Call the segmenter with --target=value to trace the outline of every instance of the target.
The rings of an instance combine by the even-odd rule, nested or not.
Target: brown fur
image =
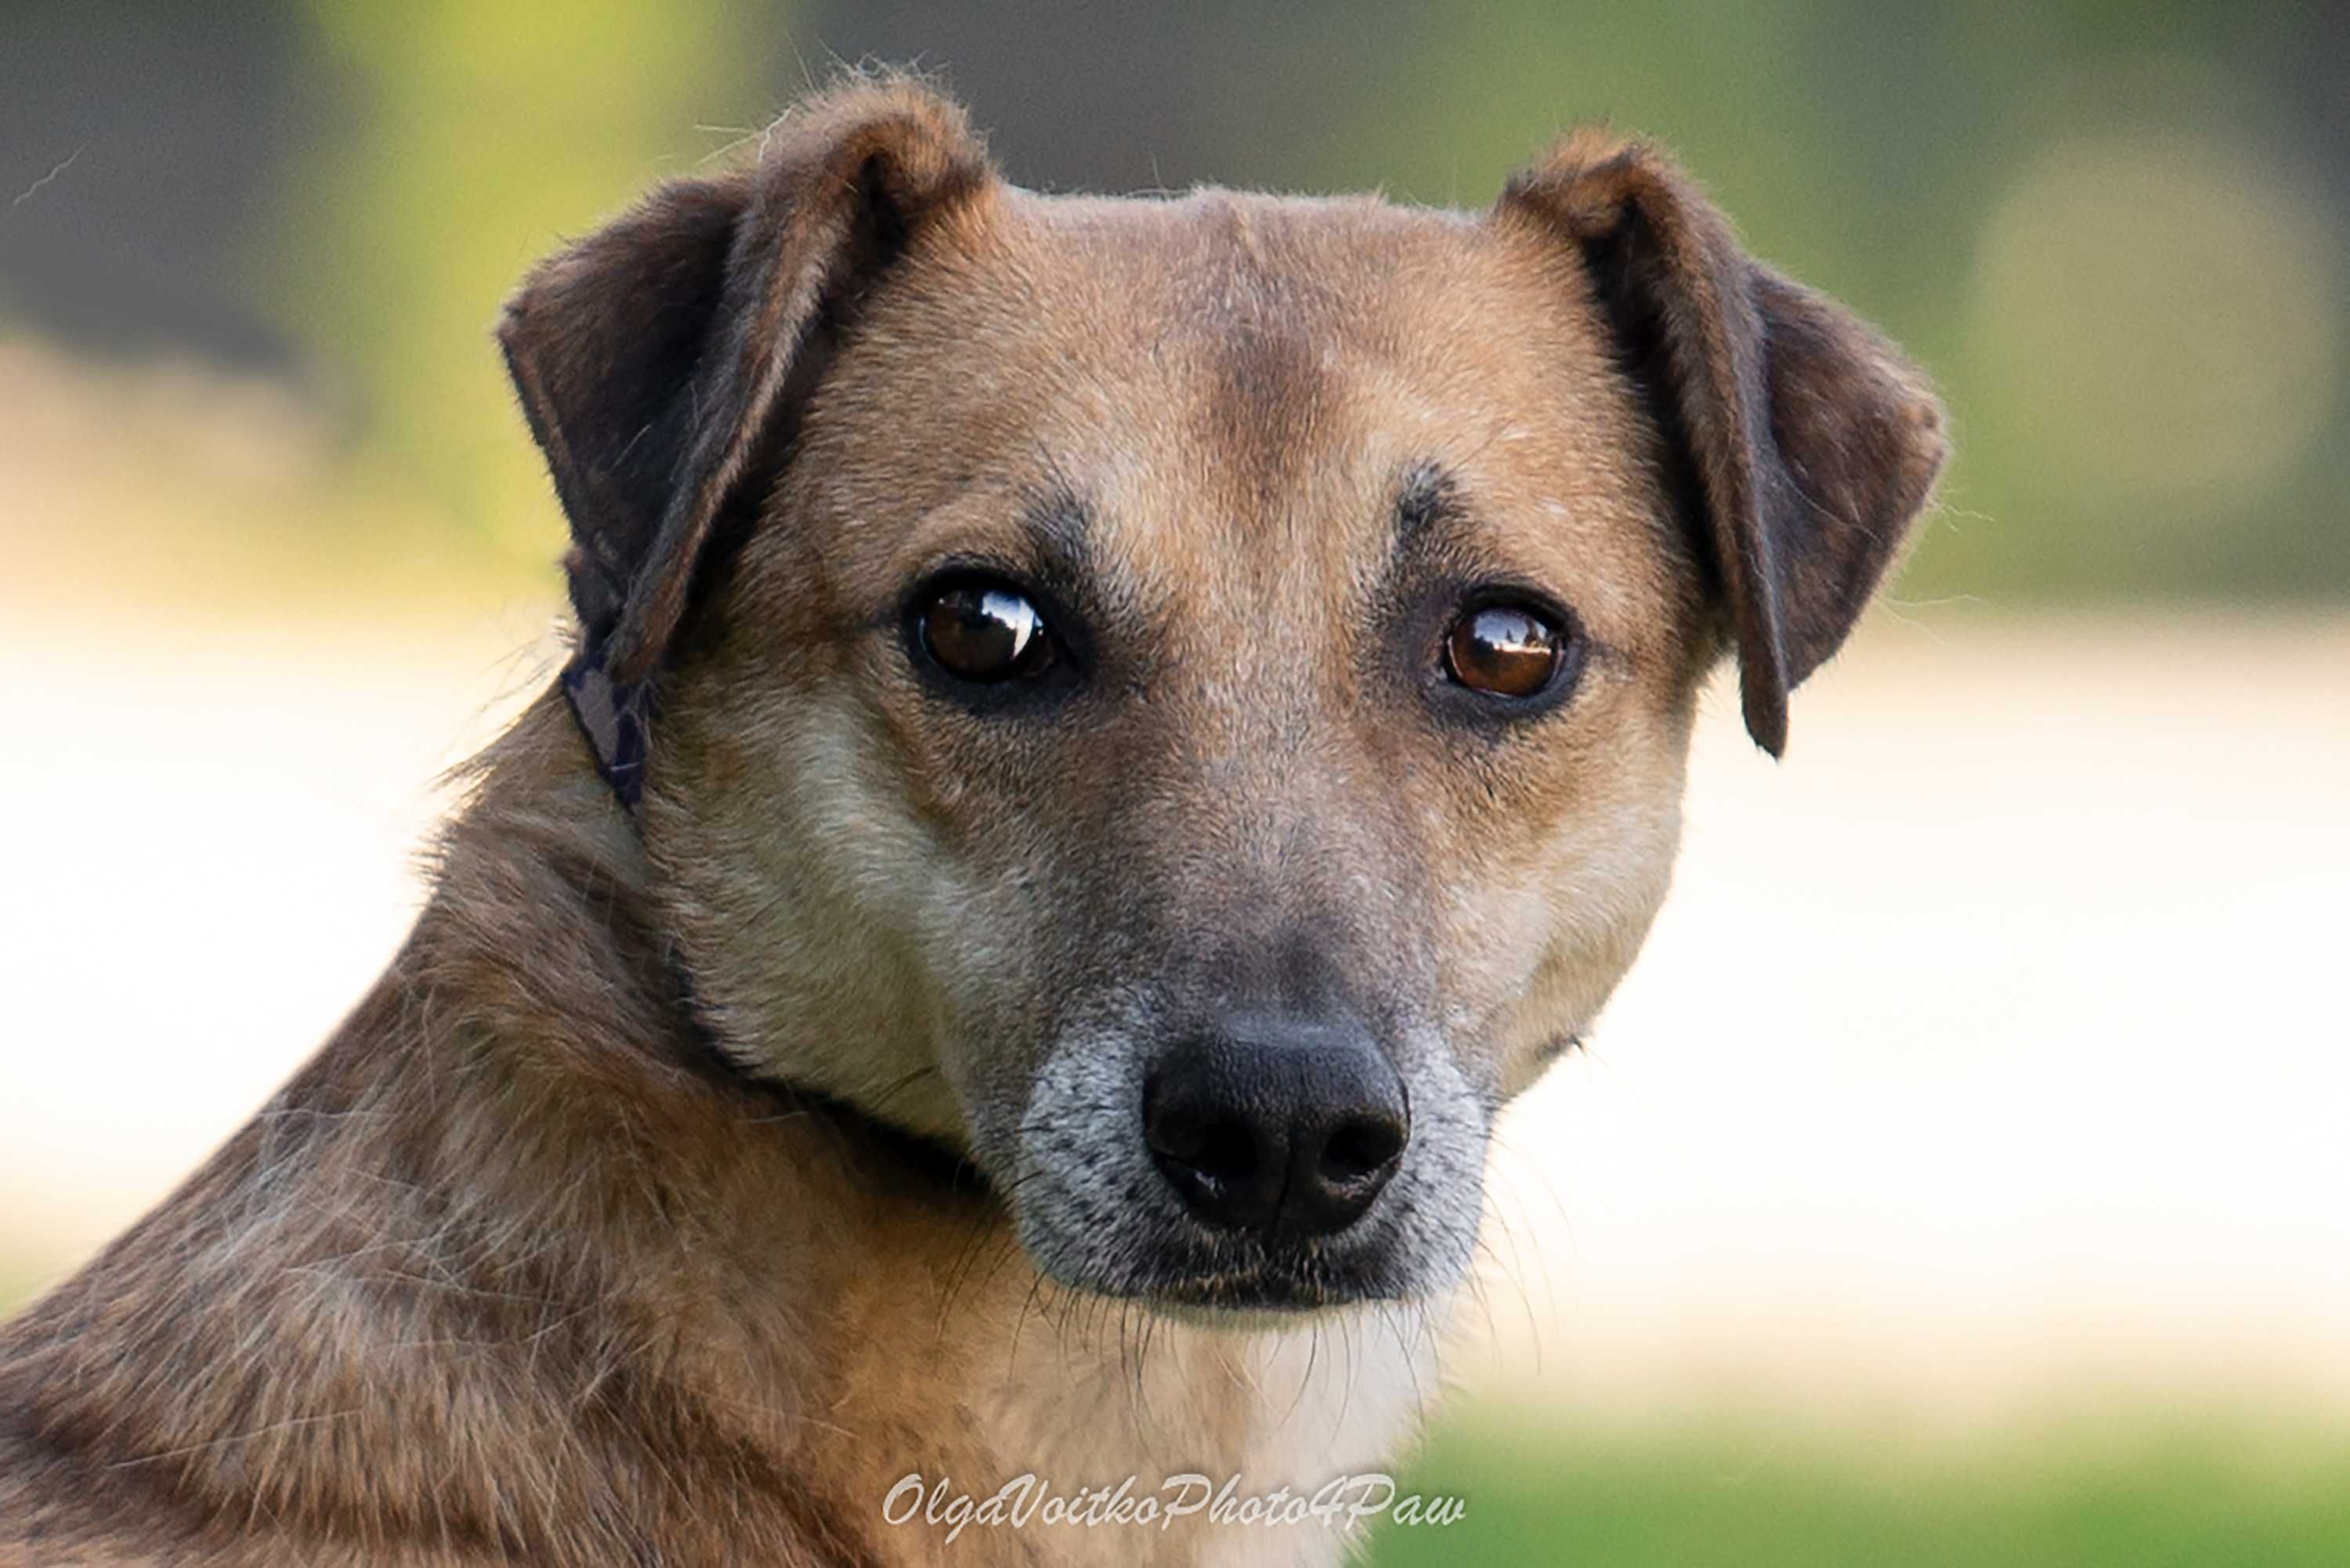
[[[1843,312],[1746,261],[1724,224],[1654,152],[1586,140],[1515,182],[1493,216],[1205,192],[1174,202],[1044,199],[1002,185],[957,110],[901,81],[862,83],[789,118],[742,170],[680,183],[539,270],[517,297],[502,336],[576,535],[567,566],[585,638],[659,687],[649,781],[633,819],[607,790],[560,697],[550,694],[481,761],[473,798],[447,830],[435,892],[376,992],[270,1105],[178,1193],[0,1334],[0,1563],[923,1563],[949,1554],[937,1532],[889,1526],[881,1500],[899,1476],[945,1473],[982,1492],[1023,1469],[1067,1488],[1194,1470],[1265,1486],[1377,1468],[1408,1439],[1454,1260],[1473,1235],[1475,1169],[1435,1173],[1429,1191],[1467,1201],[1470,1238],[1446,1233],[1377,1278],[1405,1306],[1243,1333],[1056,1282],[1019,1107],[1139,980],[1163,1010],[1207,987],[1294,999],[1337,993],[1392,1023],[1402,1055],[1481,1123],[1587,1022],[1624,971],[1664,894],[1695,693],[1728,628],[1756,739],[1783,743],[1786,690],[1834,649],[1882,574],[1941,452],[1930,402],[1912,370]],[[1103,646],[1068,732],[959,711],[925,689],[889,629],[907,584],[947,558],[1066,579]],[[1557,587],[1589,635],[1581,686],[1556,712],[1510,730],[1420,718],[1412,594],[1500,574]],[[956,1561],[1328,1561],[1342,1539],[1214,1531],[968,1534]],[[1463,499],[1409,500],[1428,472]]]

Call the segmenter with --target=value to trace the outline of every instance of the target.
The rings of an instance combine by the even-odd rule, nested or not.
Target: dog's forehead
[[[1624,615],[1652,611],[1657,566],[1651,435],[1617,370],[1580,273],[1562,250],[1471,216],[1358,198],[1282,198],[1210,190],[1176,200],[1047,197],[1012,191],[917,249],[899,279],[872,302],[870,320],[809,423],[830,512],[868,524],[852,547],[879,576],[899,576],[973,532],[1015,526],[1020,500],[1047,488],[1080,502],[1097,565],[1195,580],[1287,579],[1308,597],[1372,569],[1390,546],[1400,494],[1416,477],[1437,472],[1470,499],[1501,557],[1537,576],[1544,560],[1578,563],[1578,576],[1626,583]],[[1263,596],[1222,593],[1216,602],[1263,611]]]
[[[1284,198],[1209,190],[1178,201],[1015,199],[1000,239],[1027,312],[1024,334],[1062,370],[1061,379],[1039,379],[1045,395],[1079,386],[1157,391],[1164,462],[1183,465],[1204,445],[1228,457],[1222,472],[1257,482],[1251,502],[1339,458],[1418,462],[1449,445],[1456,460],[1537,423],[1553,435],[1582,408],[1607,411],[1606,361],[1575,270],[1558,254],[1461,213],[1393,206],[1375,198]],[[1388,454],[1383,444],[1428,451]],[[1552,451],[1590,444],[1552,441]]]

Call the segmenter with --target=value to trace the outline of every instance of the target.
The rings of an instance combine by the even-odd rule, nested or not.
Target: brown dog
[[[580,659],[489,753],[442,847],[435,895],[392,969],[319,1054],[182,1189],[0,1335],[0,1560],[9,1563],[728,1563],[1331,1562],[1350,1537],[1330,1515],[1253,1526],[1177,1478],[1243,1498],[1318,1495],[1396,1457],[1433,1385],[1432,1338],[1476,1243],[1489,1123],[1593,1017],[1632,959],[1666,890],[1700,680],[1734,648],[1750,731],[1778,752],[1790,688],[1838,647],[1927,496],[1944,443],[1918,375],[1848,314],[1755,264],[1672,167],[1640,144],[1571,139],[1481,215],[1203,192],[1173,202],[1041,198],[1002,183],[951,105],[894,79],[836,89],[777,124],[739,171],[673,183],[530,276],[500,334],[571,524]],[[1102,1516],[1098,1526],[953,1518],[1022,1474]]]

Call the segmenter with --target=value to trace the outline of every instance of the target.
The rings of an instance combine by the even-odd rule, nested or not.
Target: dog
[[[1256,1529],[1164,1490],[1180,1477],[1232,1498],[1311,1499],[1399,1458],[1438,1384],[1437,1339],[1476,1249],[1492,1119],[1592,1023],[1665,898],[1700,683],[1734,655],[1744,724],[1775,755],[1794,686],[1838,649],[1928,501],[1946,441],[1922,375],[1853,315],[1745,255],[1725,221],[1659,151],[1600,132],[1570,136],[1478,213],[1203,190],[1168,200],[1034,195],[1002,180],[958,107],[917,79],[862,77],[815,95],[727,170],[674,181],[527,276],[497,334],[567,521],[577,658],[474,765],[413,932],[380,982],[310,1062],[180,1190],[0,1333],[0,1561],[11,1564],[1329,1563],[1361,1536],[1327,1517]],[[964,1506],[1023,1478],[1066,1504],[1016,1527]]]

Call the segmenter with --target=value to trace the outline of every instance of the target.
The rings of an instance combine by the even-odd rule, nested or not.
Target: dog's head
[[[1570,140],[1482,215],[1205,192],[1171,201],[1044,198],[1002,183],[951,104],[895,80],[839,89],[783,120],[740,171],[672,184],[533,275],[501,334],[576,535],[567,568],[585,637],[615,678],[653,693],[640,829],[681,955],[712,1027],[737,1060],[962,1151],[991,1178],[1035,1263],[1065,1284],[1181,1308],[1278,1309],[1430,1294],[1453,1282],[1472,1251],[1489,1122],[1588,1023],[1632,961],[1667,888],[1696,689],[1716,658],[1734,649],[1753,737],[1780,750],[1789,690],[1839,645],[1924,500],[1943,452],[1935,406],[1914,370],[1846,312],[1749,260],[1719,216],[1652,151],[1601,139]]]

